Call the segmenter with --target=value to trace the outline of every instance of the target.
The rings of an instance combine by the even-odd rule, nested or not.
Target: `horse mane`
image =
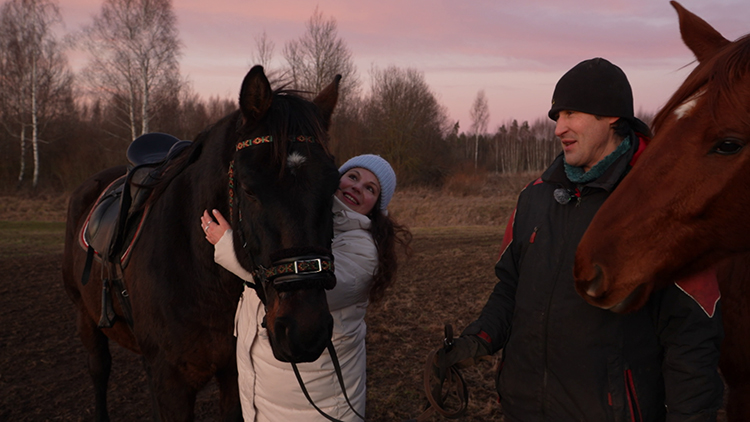
[[[750,125],[750,115],[738,112],[745,109],[745,103],[750,93],[741,93],[736,91],[735,84],[750,72],[750,33],[729,44],[724,50],[720,51],[704,63],[700,63],[691,73],[666,104],[656,115],[652,126],[654,133],[658,133],[659,128],[663,125],[672,111],[687,101],[696,93],[705,87],[706,110],[712,110],[714,120],[716,120],[719,114],[729,109],[738,111],[737,118],[745,120],[744,125]],[[722,101],[730,105],[727,109],[718,106]]]
[[[152,192],[148,200],[143,206],[151,204],[163,195],[170,183],[186,169],[200,158],[205,148],[206,141],[213,130],[236,119],[239,112],[236,111],[229,114],[218,121],[210,125],[198,134],[189,147],[184,150],[173,159],[163,163],[152,172],[159,175],[150,182],[144,185],[139,185],[139,187],[151,188]]]

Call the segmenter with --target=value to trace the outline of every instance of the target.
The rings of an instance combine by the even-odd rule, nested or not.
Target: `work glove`
[[[468,391],[465,383],[458,369],[474,365],[477,359],[490,354],[491,346],[489,342],[474,334],[465,334],[457,338],[453,338],[453,333],[451,324],[445,324],[445,337],[443,347],[431,352],[426,363],[428,365],[425,369],[425,390],[429,403],[435,410],[446,418],[453,419],[461,417],[466,411],[468,403]]]
[[[490,354],[490,344],[476,335],[463,335],[453,340],[452,343],[447,343],[444,348],[445,353],[437,353],[435,359],[435,365],[439,368],[448,368],[455,365],[457,368],[461,369],[475,365],[479,358]]]

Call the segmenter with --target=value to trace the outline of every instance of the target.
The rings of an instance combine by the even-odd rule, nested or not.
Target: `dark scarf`
[[[576,167],[564,162],[565,173],[568,179],[572,182],[578,184],[585,184],[597,179],[620,157],[626,153],[631,148],[631,141],[629,136],[623,140],[613,152],[600,161],[587,172],[581,167]]]

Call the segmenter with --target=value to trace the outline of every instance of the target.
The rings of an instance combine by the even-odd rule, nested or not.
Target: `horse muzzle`
[[[313,253],[301,254],[297,251],[287,250],[281,258],[278,253],[270,267],[262,270],[261,281],[266,308],[266,326],[275,358],[281,361],[298,363],[316,361],[332,338],[333,320],[329,310],[325,290],[332,289],[336,283],[331,255]]]
[[[273,329],[269,336],[274,356],[278,361],[295,363],[312,362],[319,358],[331,340],[333,327],[333,319],[329,314],[320,317],[316,323],[305,326],[294,318],[284,317],[276,318],[273,324]]]

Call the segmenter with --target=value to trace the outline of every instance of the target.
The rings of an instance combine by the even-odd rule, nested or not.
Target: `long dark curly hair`
[[[398,253],[397,246],[401,247],[406,257],[411,256],[411,247],[412,235],[406,226],[399,224],[391,217],[382,213],[380,209],[380,199],[379,197],[372,210],[368,215],[371,221],[370,232],[377,248],[378,256],[378,263],[370,290],[369,297],[371,303],[377,303],[384,298],[386,290],[394,283],[398,267]]]

